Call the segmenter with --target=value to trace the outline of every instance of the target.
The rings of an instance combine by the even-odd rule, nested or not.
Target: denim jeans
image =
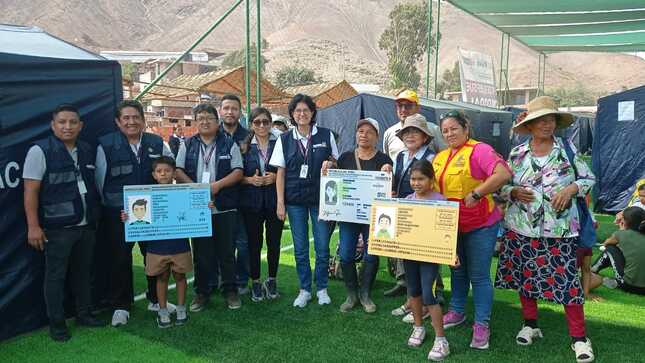
[[[458,233],[457,251],[460,261],[460,266],[451,270],[451,284],[452,292],[450,304],[450,310],[464,314],[466,301],[470,288],[472,284],[475,314],[474,315],[474,322],[487,325],[490,319],[493,300],[493,288],[490,270],[491,263],[494,252],[499,222],[490,226],[479,228],[466,233]]]
[[[234,236],[235,240],[234,247],[235,245],[236,265],[236,282],[239,288],[247,286],[249,278],[249,260],[248,237],[243,216],[241,212],[237,211],[236,214],[236,219],[235,234]]]
[[[362,233],[362,238],[364,242],[364,246],[363,261],[376,263],[378,258],[379,257],[367,254],[368,247],[367,243],[369,235],[369,225],[365,224],[361,224],[344,222],[339,222],[339,252],[341,263],[345,264],[354,262],[359,235]]]
[[[329,223],[318,219],[318,206],[294,205],[287,205],[286,208],[289,220],[294,246],[294,251],[297,271],[301,289],[311,292],[312,278],[312,274],[309,256],[309,236],[308,219],[311,218],[311,222],[314,241],[315,259],[315,279],[317,290],[326,289],[328,284],[329,245],[330,231]]]

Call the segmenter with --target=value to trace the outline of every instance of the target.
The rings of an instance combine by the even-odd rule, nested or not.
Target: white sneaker
[[[411,324],[414,323],[414,317],[412,312],[410,312],[406,314],[402,319],[403,322]],[[430,317],[430,312],[428,309],[422,317],[422,320],[425,320]]]
[[[128,311],[124,310],[115,310],[112,319],[111,326],[116,327],[122,325],[126,325],[129,319],[130,315]]]
[[[516,343],[519,345],[527,346],[532,344],[534,338],[543,338],[543,334],[539,328],[532,328],[528,326],[524,326],[518,333],[516,337]]]
[[[150,302],[148,305],[147,310],[149,311],[158,312],[160,308],[159,304],[158,303],[154,303],[154,304]],[[168,312],[171,314],[175,313],[176,309],[176,305],[173,304],[169,302],[166,303]]]
[[[327,289],[323,289],[318,291],[317,292],[318,304],[321,305],[327,305],[331,304],[331,300],[327,292]]]
[[[293,304],[294,307],[298,307],[302,308],[306,307],[307,304],[310,299],[311,301],[311,295],[312,294],[305,290],[301,289],[298,296],[297,297],[294,301]]]
[[[593,352],[590,340],[587,338],[585,342],[581,342],[579,341],[571,345],[572,350],[574,350],[576,357],[576,361],[579,363],[586,363],[593,362],[595,358]]]
[[[428,355],[428,359],[434,361],[443,361],[450,353],[449,344],[446,339],[435,339],[433,346],[431,350]]]

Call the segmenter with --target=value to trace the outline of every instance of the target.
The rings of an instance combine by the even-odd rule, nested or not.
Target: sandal
[[[524,326],[518,333],[516,337],[516,343],[519,345],[527,346],[532,344],[534,338],[543,338],[543,334],[539,328],[532,328],[528,326]]]
[[[570,346],[574,351],[576,355],[576,359],[577,363],[586,363],[593,362],[595,358],[593,352],[590,340],[587,338],[585,342],[579,341],[574,343]]]

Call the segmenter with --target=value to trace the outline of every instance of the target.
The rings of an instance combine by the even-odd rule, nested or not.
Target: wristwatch
[[[480,200],[482,197],[482,195],[477,192],[474,189],[471,193],[472,197],[476,200]]]

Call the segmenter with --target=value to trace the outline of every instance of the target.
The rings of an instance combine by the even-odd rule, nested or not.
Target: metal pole
[[[427,54],[426,77],[426,82],[425,97],[429,99],[430,79],[430,64],[432,45],[431,37],[432,21],[432,0],[428,0],[428,8],[427,19],[428,23],[427,32],[428,32],[427,37]]]
[[[538,84],[537,96],[540,96],[544,94],[545,71],[546,69],[546,56],[544,53],[540,53],[539,56],[538,82]]]
[[[246,10],[245,12],[246,16],[246,35],[245,58],[245,86],[246,108],[246,114],[248,119],[250,114],[251,104],[251,91],[250,87],[251,83],[250,76],[250,0],[245,0],[245,4]]]
[[[433,91],[434,97],[436,100],[437,88],[437,84],[438,62],[439,55],[440,35],[440,16],[441,4],[441,0],[437,0],[437,8],[436,41],[435,51],[434,74],[434,86]]]
[[[255,70],[256,104],[259,108],[262,102],[261,97],[261,83],[262,73],[261,69],[262,59],[262,50],[261,27],[261,3],[260,5],[261,0],[256,0],[256,61]]]
[[[190,46],[186,51],[171,64],[166,68],[149,84],[144,89],[144,90],[135,97],[135,100],[138,100],[144,95],[152,88],[176,65],[189,53],[198,45],[232,12],[241,4],[242,0],[237,0],[235,4],[220,17],[213,25]]]

